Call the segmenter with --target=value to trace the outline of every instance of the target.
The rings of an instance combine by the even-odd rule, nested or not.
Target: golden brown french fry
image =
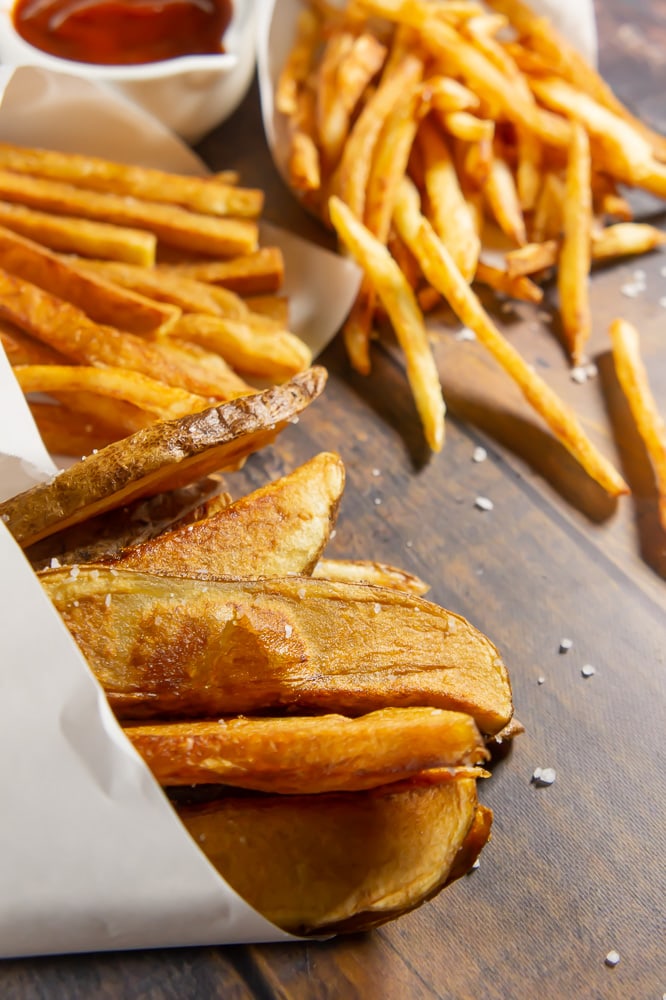
[[[603,261],[614,258],[629,255],[646,253],[666,243],[666,233],[648,224],[627,222],[614,224],[592,234],[592,256],[594,261]]]
[[[175,274],[218,285],[242,295],[273,293],[279,290],[284,279],[284,260],[279,247],[263,247],[253,253],[236,257],[228,260],[205,261],[193,263],[164,264],[158,265],[157,270],[170,274]]]
[[[174,341],[158,343],[93,322],[79,309],[21,279],[0,270],[0,315],[77,363],[119,367],[137,371],[170,385],[180,386],[200,395],[218,398],[227,398],[253,391],[219,356],[204,351],[196,346]]]
[[[276,794],[317,794],[340,791],[359,791],[406,779],[419,772],[438,767],[461,767],[468,777],[468,766],[483,761],[489,757],[473,719],[468,715],[436,708],[387,708],[353,719],[338,714],[310,717],[227,718],[216,721],[163,723],[124,727],[125,734],[162,785],[170,786],[218,783]]]
[[[538,139],[524,129],[519,129],[517,139],[518,162],[516,169],[516,183],[520,207],[524,211],[532,211],[536,205],[542,181],[542,146]]]
[[[462,141],[472,142],[492,141],[495,129],[494,122],[487,119],[479,118],[465,111],[454,111],[438,116],[443,129],[452,136]]]
[[[62,215],[55,215],[31,209],[22,205],[0,202],[0,225],[56,251],[79,254],[84,256],[123,261],[146,267],[152,266],[155,261],[157,239],[147,231]]]
[[[188,176],[116,162],[100,158],[33,148],[29,148],[2,143],[0,147],[0,169],[22,174],[66,182],[77,187],[115,194],[121,194],[144,200],[183,206],[194,211],[216,215],[255,218],[260,214],[263,207],[263,192],[256,189],[247,189],[222,183],[218,178]]]
[[[556,266],[558,253],[558,242],[554,240],[549,240],[543,243],[530,243],[515,250],[509,251],[506,255],[507,270],[509,277],[513,279],[521,276],[534,274]]]
[[[369,277],[392,323],[399,342],[405,354],[408,378],[429,446],[435,451],[440,451],[444,441],[444,423],[445,407],[438,375],[422,316],[412,290],[404,276],[386,248],[355,218],[352,212],[340,199],[331,198],[329,202],[330,217],[340,239]]]
[[[420,596],[424,594],[430,589],[429,585],[407,571],[382,563],[371,561],[320,558],[311,574],[313,578],[342,582],[357,583],[365,583],[402,590]]]
[[[405,180],[394,217],[399,231],[418,258],[427,279],[445,298],[462,323],[474,331],[480,341],[514,380],[527,400],[542,417],[556,436],[585,469],[609,494],[613,496],[629,492],[625,482],[608,460],[600,453],[584,433],[575,415],[505,339],[487,314],[476,296],[461,276],[445,247],[419,209],[417,192]]]
[[[508,272],[489,265],[481,261],[477,267],[475,280],[492,288],[511,298],[537,303],[541,302],[543,298],[543,290],[526,276],[512,276]]]
[[[283,328],[289,328],[290,322],[290,316],[289,301],[286,296],[274,295],[258,295],[254,296],[249,296],[243,300],[246,306],[252,314],[264,316],[270,319]],[[219,292],[224,289],[218,289]]]
[[[14,368],[14,373],[24,393],[56,393],[61,397],[71,392],[84,392],[124,401],[150,413],[163,420],[172,419],[196,412],[210,406],[210,400],[178,388],[168,385],[135,371],[111,367],[98,368],[82,365],[70,366],[66,365],[47,364],[43,365],[19,365]]]
[[[541,189],[537,199],[530,229],[530,238],[533,243],[541,243],[547,240],[559,239],[562,230],[565,192],[564,187],[564,180],[550,170],[545,176]]]
[[[600,215],[609,216],[627,222],[633,221],[634,215],[633,209],[627,200],[620,195],[614,182],[607,176],[595,171],[592,176],[592,188],[594,212]]]
[[[19,543],[24,547],[99,513],[119,507],[135,499],[176,488],[218,471],[235,467],[242,459],[272,441],[285,426],[322,392],[327,373],[319,366],[297,376],[287,384],[220,404],[209,409],[174,421],[155,423],[89,457],[84,464],[78,463],[63,471],[52,482],[38,485],[0,504],[0,516]]]
[[[420,125],[418,139],[424,167],[424,181],[433,226],[440,237],[444,241],[466,280],[471,281],[475,272],[480,250],[480,242],[469,207],[460,186],[453,160],[445,140],[432,120],[428,117]]]
[[[81,189],[69,184],[16,174],[0,169],[0,197],[6,200],[61,214],[137,227],[148,230],[167,244],[208,255],[230,256],[252,252],[257,249],[258,235],[257,225],[253,220],[211,216],[192,212],[174,205],[143,201],[133,197]]]
[[[426,78],[421,87],[421,98],[425,106],[436,110],[444,114],[456,111],[470,111],[478,109],[480,105],[480,101],[477,95],[454,78],[443,75],[437,75]]]
[[[578,123],[574,123],[567,170],[564,210],[564,231],[559,257],[557,278],[562,329],[570,356],[574,365],[579,365],[584,359],[584,350],[591,331],[591,314],[589,300],[589,276],[591,260],[591,241],[592,219],[591,174],[589,141],[585,129]]]
[[[0,319],[0,339],[11,365],[28,364],[68,364],[66,356],[27,334],[14,324],[4,319]]]
[[[657,484],[659,517],[662,528],[666,531],[666,426],[660,414],[650,387],[644,363],[641,356],[638,331],[633,325],[622,319],[617,319],[612,322],[609,330],[616,373],[639,432],[652,463]]]
[[[168,332],[169,336],[191,342],[219,355],[235,370],[245,375],[280,381],[308,368],[312,360],[311,351],[303,341],[287,330],[248,323],[245,318],[233,318],[201,314],[184,314]]]
[[[299,90],[307,81],[314,59],[314,53],[320,37],[320,20],[315,11],[306,7],[300,11],[297,21],[295,41],[278,78],[275,96],[275,106],[278,111],[288,116],[294,115],[297,111],[298,103],[297,98]]]
[[[666,159],[666,139],[648,128],[645,124],[634,117],[616,97],[606,82],[563,35],[557,31],[549,20],[540,16],[522,0],[488,0],[489,6],[503,14],[517,30],[530,48],[544,57],[547,65],[614,113],[621,116],[649,142],[656,158]]]
[[[296,190],[305,193],[318,191],[321,186],[321,172],[320,155],[316,140],[316,99],[313,89],[306,87],[299,90],[297,97],[297,108],[289,123],[289,146],[287,163],[290,182]]]
[[[521,208],[513,172],[504,158],[496,150],[491,162],[488,176],[483,189],[487,203],[500,229],[514,242],[521,246],[527,242],[525,223]]]
[[[375,146],[388,115],[407,89],[422,81],[423,63],[416,55],[406,55],[391,73],[385,70],[378,88],[367,102],[350,131],[332,181],[332,191],[351,208],[355,216],[360,219],[364,218],[366,190]]]
[[[131,333],[145,334],[162,332],[175,322],[180,313],[178,309],[122,289],[100,277],[89,275],[78,267],[78,262],[63,259],[37,243],[0,226],[0,267],[9,272],[76,306],[94,321],[111,325]],[[148,270],[136,267],[138,271]]]
[[[331,453],[321,453],[289,474],[243,497],[208,517],[153,538],[119,553],[115,561],[118,566],[166,576],[181,576],[205,578],[266,578],[311,573],[329,539],[344,486],[345,470],[339,457]]]
[[[473,717],[483,734],[501,730],[513,713],[508,675],[495,646],[466,620],[419,597],[393,589],[332,582],[304,577],[263,580],[205,580],[165,577],[117,568],[87,565],[73,575],[68,567],[43,571],[39,578],[121,718],[213,717],[297,706],[302,710],[359,715],[385,707],[431,706],[466,712]],[[205,634],[205,641],[182,644],[177,636]],[[143,651],[141,658],[131,655],[138,641]]]
[[[370,347],[376,299],[374,287],[368,276],[364,275],[355,301],[344,323],[342,331],[344,344],[349,361],[354,370],[363,375],[368,375],[371,370]]]

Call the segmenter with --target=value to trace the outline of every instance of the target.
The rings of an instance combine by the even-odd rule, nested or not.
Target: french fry
[[[429,446],[435,451],[440,451],[444,441],[444,423],[445,407],[438,375],[422,316],[412,290],[388,251],[354,216],[351,210],[337,198],[331,198],[329,204],[330,217],[340,239],[369,277],[392,323],[406,359],[408,377]]]
[[[592,234],[592,256],[594,261],[602,262],[609,259],[629,255],[646,253],[666,243],[666,234],[652,225],[642,223],[625,222],[612,225]]]
[[[45,365],[19,365],[14,368],[14,373],[24,393],[57,393],[59,397],[70,392],[84,392],[124,401],[150,413],[162,420],[172,419],[202,410],[210,405],[210,400],[175,387],[166,385],[136,371],[109,367],[95,368],[83,365],[73,366],[49,364]]]
[[[86,274],[74,263],[63,259],[36,243],[0,226],[0,267],[9,272],[76,306],[96,322],[112,325],[128,332],[140,334],[159,333],[172,325],[180,314],[180,310],[125,290],[99,277]]]
[[[475,280],[492,288],[513,299],[537,303],[543,300],[543,290],[526,276],[522,275],[514,276],[507,272],[480,261],[477,267]]]
[[[550,171],[545,174],[542,186],[535,205],[534,213],[530,229],[530,238],[532,242],[537,244],[549,240],[560,238],[563,223],[564,203],[565,194],[563,181],[555,172]]]
[[[454,78],[443,75],[427,77],[421,87],[421,95],[424,105],[445,114],[457,111],[470,111],[478,109],[480,105],[480,101],[477,95]]]
[[[170,385],[180,386],[200,395],[223,399],[253,391],[219,356],[176,340],[157,343],[95,323],[76,307],[6,272],[0,271],[0,315],[19,326],[31,335],[79,364],[116,366],[137,371]]]
[[[507,274],[512,279],[541,272],[555,266],[557,262],[559,243],[555,240],[549,240],[542,243],[529,243],[515,250],[509,251],[506,255]]]
[[[441,767],[456,767],[476,764],[488,758],[476,725],[468,714],[416,707],[400,709],[388,708],[354,719],[338,715],[322,715],[314,717],[230,718],[212,722],[161,723],[143,726],[125,726],[124,732],[162,786],[172,786],[217,783],[276,794],[314,794],[343,791],[361,791],[390,782],[404,780],[421,771]]]
[[[584,349],[591,331],[591,316],[589,300],[589,275],[591,260],[592,201],[590,184],[591,178],[590,153],[588,136],[582,126],[574,123],[567,172],[564,211],[564,230],[558,265],[558,290],[563,333],[573,364],[578,365],[584,360]]]
[[[325,558],[320,558],[311,574],[313,578],[352,583],[365,583],[397,589],[419,596],[423,595],[430,589],[429,585],[407,571],[382,563],[364,560],[345,560]]]
[[[304,577],[263,580],[200,580],[158,576],[119,568],[87,565],[72,576],[69,567],[41,571],[40,580],[105,690],[113,709],[123,718],[213,717],[297,706],[301,710],[359,715],[385,707],[429,706],[465,712],[474,718],[481,732],[491,734],[504,727],[513,712],[507,672],[494,645],[464,619],[423,599],[394,589],[338,583]],[[178,643],[178,635],[199,634],[206,622],[205,642]],[[137,641],[144,652],[140,658],[131,655]],[[175,645],[180,654],[174,663]]]
[[[146,231],[62,215],[58,216],[28,208],[22,205],[0,202],[0,224],[55,251],[80,254],[84,256],[123,261],[145,267],[151,267],[155,261],[157,241],[155,235]]]
[[[321,453],[291,473],[245,496],[211,516],[144,542],[119,553],[115,560],[119,567],[169,576],[208,578],[266,578],[311,573],[329,539],[336,517],[345,479],[344,467],[338,456],[331,453]]]
[[[657,484],[659,518],[662,528],[666,533],[666,428],[650,388],[646,370],[641,355],[638,331],[633,325],[622,319],[617,319],[612,322],[609,330],[616,373],[639,432],[644,443],[653,467]]]
[[[289,328],[290,320],[290,315],[289,301],[287,297],[283,295],[257,295],[246,297],[243,301],[252,314],[265,316],[270,319],[283,328]]]
[[[278,291],[284,279],[284,261],[280,249],[276,247],[263,247],[255,252],[226,260],[207,261],[166,265],[158,265],[158,270],[168,274],[176,274],[219,285],[242,295],[269,294]]]
[[[80,189],[69,184],[17,174],[0,169],[0,197],[34,208],[128,226],[136,226],[149,231],[166,243],[187,250],[210,255],[230,256],[252,252],[257,249],[257,225],[253,220],[215,217],[189,211],[174,205],[143,201],[133,197]]]
[[[527,242],[525,223],[513,173],[504,158],[496,152],[492,159],[488,176],[484,188],[484,194],[493,216],[500,228],[512,241],[520,246]]]
[[[139,199],[182,206],[193,211],[215,215],[254,218],[258,217],[263,207],[263,192],[223,183],[219,178],[187,176],[136,166],[123,164],[100,158],[18,146],[2,143],[0,147],[0,169],[22,174],[64,182],[95,191],[126,195]]]
[[[320,20],[311,8],[303,8],[298,16],[295,42],[290,51],[288,58],[279,75],[275,97],[275,105],[278,111],[288,116],[294,115],[298,109],[298,91],[307,81],[314,59],[314,51],[319,41]]]
[[[598,214],[615,218],[625,222],[633,222],[634,215],[632,207],[626,199],[620,195],[614,182],[607,176],[595,171],[592,176],[592,190],[594,211]]]
[[[321,171],[320,156],[316,141],[316,96],[310,87],[299,90],[297,97],[297,108],[290,120],[289,139],[290,144],[288,161],[289,177],[294,188],[302,193],[317,192],[321,186]]]
[[[54,349],[27,334],[17,326],[4,319],[0,319],[0,340],[11,365],[54,364],[68,364],[67,357]]]
[[[420,125],[418,138],[423,160],[425,189],[427,193],[433,227],[447,246],[466,280],[471,281],[475,272],[480,250],[480,243],[469,208],[461,189],[451,154],[442,135],[430,119],[426,119]]]
[[[439,116],[439,120],[444,130],[454,137],[466,142],[473,142],[492,141],[495,128],[493,122],[487,119],[479,118],[465,111],[453,111]]]
[[[461,276],[447,251],[418,207],[418,194],[404,181],[395,215],[396,224],[401,234],[418,258],[427,279],[446,299],[462,323],[474,331],[480,341],[514,380],[527,400],[542,417],[556,436],[588,473],[613,497],[629,491],[621,476],[585,435],[575,415],[528,365],[494,325],[476,296]]]

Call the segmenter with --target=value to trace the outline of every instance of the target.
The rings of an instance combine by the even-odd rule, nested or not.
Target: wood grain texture
[[[258,998],[265,1000],[375,1000],[531,1000],[538,997],[590,1000],[653,1000],[666,990],[663,960],[663,920],[665,836],[663,723],[666,620],[666,540],[657,525],[654,480],[614,379],[606,332],[609,321],[619,314],[638,325],[653,391],[662,408],[666,405],[665,256],[655,255],[598,270],[592,282],[593,332],[589,351],[599,365],[600,377],[579,387],[570,381],[563,353],[539,310],[522,305],[499,319],[513,342],[578,411],[591,437],[619,464],[635,493],[614,505],[593,486],[527,410],[515,389],[476,344],[456,342],[452,326],[441,324],[435,349],[451,414],[445,450],[433,460],[424,453],[420,428],[397,351],[374,350],[372,375],[365,379],[350,372],[340,343],[322,357],[331,375],[325,394],[271,448],[253,457],[230,484],[235,496],[291,469],[320,450],[339,450],[349,477],[330,555],[380,559],[403,566],[432,584],[431,598],[468,618],[495,640],[511,670],[517,713],[527,729],[481,789],[482,800],[496,811],[493,837],[477,870],[421,909],[371,934],[318,943],[5,961],[0,968],[2,998]],[[598,2],[602,68],[620,96],[654,126],[666,131],[666,16],[663,3]],[[239,112],[199,147],[212,168],[239,167],[245,182],[267,187],[267,216],[325,244],[329,236],[297,206],[269,164],[253,91]],[[635,300],[622,296],[621,287],[638,268],[646,272],[646,292]],[[536,766],[554,766],[558,780],[546,789],[529,782]],[[640,212],[664,226],[664,207],[637,197]],[[489,459],[477,465],[470,459],[477,443],[488,448]],[[478,494],[492,498],[494,511],[474,509]],[[622,957],[614,970],[603,963],[612,948]],[[565,635],[574,641],[568,654],[557,652]],[[597,673],[585,680],[580,669],[589,662]]]

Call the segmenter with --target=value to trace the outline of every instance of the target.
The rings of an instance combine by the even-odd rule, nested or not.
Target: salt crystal
[[[589,664],[585,664],[581,669],[581,673],[583,677],[587,678],[593,676],[596,672],[595,667]]]
[[[286,638],[291,638],[293,631],[293,626],[290,624],[286,624],[285,627],[285,634]]]
[[[572,648],[573,644],[573,640],[569,638],[561,638],[559,645],[559,651],[562,655]]]
[[[382,503],[382,499],[379,497],[375,497],[373,501],[373,503],[377,506],[381,505]]]
[[[610,950],[607,954],[605,958],[605,964],[610,967],[615,967],[619,963],[620,959],[619,953],[615,950]]]
[[[485,511],[491,511],[494,509],[494,505],[492,501],[488,498],[480,496],[475,499],[474,504],[476,508]]]
[[[556,778],[556,772],[554,768],[547,767],[545,768],[537,767],[534,771],[532,777],[532,782],[539,786],[548,786],[553,784]]]
[[[110,607],[112,597],[111,593],[107,593],[105,597],[105,599],[104,603],[107,608]]]
[[[454,338],[458,341],[472,341],[476,340],[476,335],[473,330],[467,327],[463,327],[458,331],[456,333]]]
[[[381,476],[381,470],[375,467],[372,471],[372,475],[373,477],[377,477]]]
[[[192,525],[188,525],[187,527],[187,531],[190,532],[192,532],[194,528],[194,526]]]
[[[405,546],[408,548],[412,548],[413,544],[414,543],[410,540],[408,540],[405,542]]]
[[[330,536],[329,536],[331,540],[335,538],[337,533],[336,529],[334,529],[330,532]]]
[[[645,270],[641,269],[636,269],[633,273],[633,277],[635,281],[640,283],[644,283],[646,279],[646,274]]]
[[[79,607],[79,601],[77,600],[75,600],[72,602],[74,607]]]
[[[298,424],[299,422],[299,417],[297,416],[295,416],[291,418],[290,422],[293,424]]]
[[[540,685],[544,684],[545,682],[545,677],[542,675],[540,675],[537,679],[537,684]]]
[[[487,458],[487,450],[481,446],[474,447],[474,450],[472,456],[472,462],[479,463],[485,461]]]
[[[644,286],[633,283],[627,283],[619,287],[621,294],[630,298],[637,298],[644,289]]]
[[[570,370],[570,377],[572,381],[578,384],[584,384],[587,380],[588,376],[585,366],[576,366]]]
[[[62,567],[60,562],[56,557],[52,557],[50,561],[50,568],[58,568]]]
[[[299,599],[303,600],[306,596],[306,592],[305,588],[302,587],[298,589],[297,594],[299,598]]]
[[[379,614],[381,611],[381,606],[378,602],[373,605],[373,609],[375,614]]]
[[[78,577],[80,573],[80,569],[78,565],[73,565],[70,571],[70,578],[74,580]]]

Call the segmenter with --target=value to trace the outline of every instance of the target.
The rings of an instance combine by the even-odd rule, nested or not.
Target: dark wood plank
[[[535,420],[509,382],[475,344],[460,343],[445,322],[439,330],[436,353],[451,412],[445,452],[429,461],[398,353],[378,349],[371,378],[351,374],[339,344],[332,345],[323,358],[332,376],[324,397],[268,451],[254,457],[229,485],[236,495],[292,468],[319,450],[336,448],[345,460],[349,480],[331,553],[393,561],[431,581],[433,599],[467,616],[497,642],[511,669],[518,715],[528,730],[511,751],[496,760],[480,795],[495,811],[494,835],[477,871],[416,912],[372,934],[322,943],[53,958],[4,963],[0,969],[0,991],[3,997],[138,997],[385,998],[399,1000],[560,997],[646,1000],[663,994],[663,919],[665,835],[663,726],[666,540],[656,526],[653,477],[621,401],[608,361],[607,324],[617,314],[638,323],[656,399],[666,400],[665,295],[663,254],[598,271],[593,280],[594,332],[591,349],[601,375],[582,387],[571,383],[560,347],[538,310],[521,307],[499,319],[514,343],[576,408],[597,444],[620,463],[636,495],[611,505]],[[666,128],[663,105],[666,17],[663,4],[608,0],[597,5],[601,38],[601,66],[622,97],[655,126]],[[247,182],[267,187],[267,216],[330,246],[330,237],[300,208],[272,169],[261,133],[255,91],[236,115],[199,147],[212,167],[238,166]],[[619,289],[637,267],[647,272],[647,291],[640,299],[627,299]],[[536,766],[555,766],[558,778],[551,788],[538,789],[529,781]],[[489,449],[486,463],[471,462],[472,449],[481,442]],[[495,510],[485,513],[473,507],[478,494],[492,498]],[[614,947],[622,957],[616,969],[606,967],[603,957]],[[575,643],[565,656],[557,651],[564,635]],[[598,673],[584,680],[581,666],[594,664]]]

